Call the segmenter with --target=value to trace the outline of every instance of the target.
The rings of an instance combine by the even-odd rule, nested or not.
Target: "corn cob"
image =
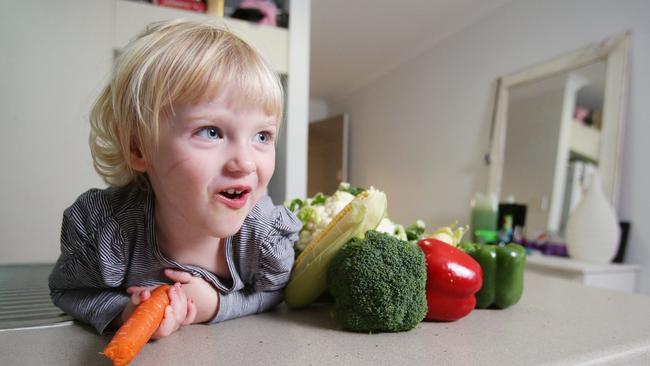
[[[331,260],[342,246],[354,237],[363,237],[365,232],[376,227],[385,215],[387,203],[385,193],[372,188],[361,193],[332,219],[330,223],[311,241],[295,261],[291,278],[285,290],[286,302],[292,308],[305,306],[312,302],[326,290],[326,271]]]

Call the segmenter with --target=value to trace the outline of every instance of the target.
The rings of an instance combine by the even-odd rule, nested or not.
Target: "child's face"
[[[171,123],[161,123],[158,150],[145,166],[156,196],[156,213],[165,215],[168,223],[170,219],[195,235],[207,235],[223,238],[238,232],[245,218],[264,192],[274,171],[275,155],[274,143],[278,128],[275,117],[267,115],[260,109],[234,109],[226,92],[212,100],[192,105],[175,105]]]

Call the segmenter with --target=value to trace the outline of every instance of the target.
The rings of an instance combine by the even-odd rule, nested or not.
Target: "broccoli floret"
[[[335,311],[337,319],[345,329],[361,332],[392,331],[405,331],[413,328],[424,319],[427,309],[427,303],[425,294],[426,268],[424,255],[417,245],[377,231],[373,230],[366,232],[364,239],[353,239],[342,248],[333,259],[328,269],[327,280],[330,293],[335,297]]]

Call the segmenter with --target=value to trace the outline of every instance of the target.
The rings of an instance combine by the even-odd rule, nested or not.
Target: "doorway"
[[[340,182],[348,180],[348,118],[347,114],[341,114],[318,121],[309,124],[308,159],[308,178],[307,191],[308,197],[313,197],[316,193],[321,192],[327,195],[331,195],[338,187]]]

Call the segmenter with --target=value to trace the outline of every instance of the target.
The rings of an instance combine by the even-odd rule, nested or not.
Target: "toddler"
[[[282,301],[282,289],[288,280],[294,257],[293,244],[301,227],[300,221],[284,207],[274,206],[265,191],[274,170],[275,146],[283,105],[282,86],[268,64],[247,44],[226,30],[210,24],[186,21],[169,21],[152,24],[126,47],[117,62],[112,77],[92,109],[90,143],[95,168],[110,187],[106,189],[92,189],[84,193],[63,214],[60,256],[49,278],[52,302],[76,319],[90,324],[101,334],[109,326],[116,327],[125,321],[138,303],[147,299],[154,287],[163,283],[175,284],[169,290],[170,303],[153,338],[165,337],[184,325],[194,323],[214,323],[267,310]]]

